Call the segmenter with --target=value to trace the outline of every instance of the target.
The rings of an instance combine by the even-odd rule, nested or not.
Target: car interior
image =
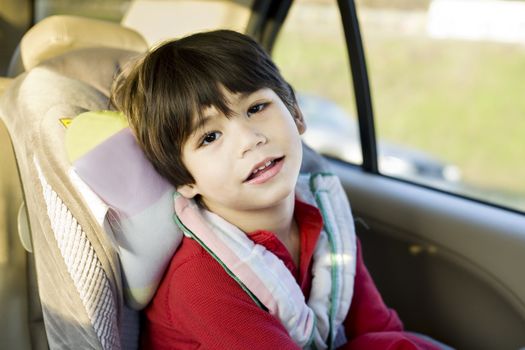
[[[108,224],[107,207],[76,173],[65,147],[68,126],[81,112],[109,110],[109,95],[113,78],[131,60],[152,46],[145,35],[125,25],[77,16],[59,15],[43,19],[24,34],[13,56],[6,77],[0,77],[0,160],[3,166],[0,181],[0,299],[0,308],[4,316],[0,322],[0,348],[33,349],[134,349],[138,347],[139,313],[126,305],[122,283],[122,272],[113,232]],[[397,311],[407,330],[426,335],[457,349],[519,349],[525,347],[525,277],[521,270],[525,263],[525,215],[380,174],[377,168],[373,121],[371,113],[368,80],[354,1],[337,1],[346,37],[359,117],[364,165],[358,166],[320,155],[306,146],[302,171],[329,170],[339,176],[350,201],[365,261],[386,303]],[[246,15],[244,31],[256,38],[270,52],[288,12],[295,5],[290,1],[209,1],[218,6],[235,7],[234,12]],[[178,35],[204,29],[201,24],[189,23]],[[228,27],[226,22],[215,22],[216,27]],[[233,27],[242,29],[236,16]],[[127,23],[141,20],[130,16]]]

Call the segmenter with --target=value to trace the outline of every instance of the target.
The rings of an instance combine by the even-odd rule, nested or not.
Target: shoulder
[[[178,248],[174,254],[170,262],[168,269],[168,274],[176,272],[179,268],[195,260],[207,259],[211,259],[208,253],[194,240],[183,235],[183,238]]]
[[[160,286],[168,284],[184,285],[188,283],[201,283],[209,274],[216,275],[221,272],[225,272],[222,268],[207,251],[194,240],[184,236],[181,244],[173,256],[171,260],[166,273]]]
[[[210,302],[225,298],[242,300],[249,297],[226,272],[217,261],[194,240],[184,237],[179,248],[174,255],[152,301],[147,309],[148,319],[154,323],[175,324],[185,323],[188,314],[203,312],[202,308],[210,307]]]
[[[251,302],[249,297],[236,282],[212,256],[195,241],[184,236],[180,247],[173,256],[167,271],[158,289],[156,298],[164,298],[166,303],[181,307],[185,304],[192,308],[196,304],[202,304],[202,301],[208,298],[216,299],[218,294],[222,299],[230,297],[241,300],[245,299]]]

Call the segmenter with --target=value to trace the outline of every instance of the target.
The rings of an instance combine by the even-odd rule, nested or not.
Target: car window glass
[[[31,8],[29,3],[25,1],[13,0],[0,0],[0,43],[1,47],[0,52],[0,76],[4,76],[7,75],[9,63],[14,52],[21,38],[30,25],[32,20],[31,13]]]
[[[195,32],[222,28],[245,32],[251,14],[251,10],[254,0],[233,1],[223,0],[105,0],[93,1],[89,0],[35,0],[35,20],[38,21],[46,17],[56,14],[67,14],[100,19],[120,23],[141,33],[149,45],[153,46],[163,41],[180,37]]]
[[[293,2],[289,13],[276,41],[273,51],[273,57],[285,78],[295,88],[298,98],[299,104],[307,122],[307,130],[303,137],[304,141],[318,152],[356,164],[362,164],[362,158],[350,70],[343,29],[336,1],[318,0],[298,0]]]
[[[167,1],[135,0],[130,5],[121,21],[124,26],[133,28],[142,34],[150,45],[155,45],[163,41],[187,35],[196,32],[218,29],[229,29],[244,33],[246,29],[251,13],[251,8],[254,0],[235,1],[221,0],[171,0]]]
[[[75,15],[86,17],[95,18],[119,23],[126,12],[131,2],[128,0],[106,0],[102,1],[82,0],[34,0],[34,13],[35,23],[47,17],[58,14]]]
[[[379,168],[382,173],[421,183],[525,212],[525,117],[525,100],[522,96],[525,73],[525,1],[397,0],[379,1],[361,0],[357,4],[371,87],[379,152]]]

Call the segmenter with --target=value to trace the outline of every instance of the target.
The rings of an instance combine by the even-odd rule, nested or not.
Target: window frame
[[[364,50],[356,8],[353,0],[337,0],[338,4],[344,32],[352,77],[359,128],[361,145],[361,149],[363,161],[361,166],[365,172],[371,173],[379,175],[376,137],[373,114],[372,99]]]
[[[365,172],[380,175],[378,168],[377,148],[373,114],[372,101],[364,50],[356,8],[354,0],[336,0],[341,18],[348,58],[354,92],[354,96],[358,122],[362,156],[362,164],[353,164],[334,159],[348,165],[362,168]],[[282,27],[293,1],[289,0],[283,1],[277,1],[273,0],[267,8],[263,22],[258,31],[248,33],[256,38],[270,54],[279,31]],[[261,0],[256,0],[256,4]]]

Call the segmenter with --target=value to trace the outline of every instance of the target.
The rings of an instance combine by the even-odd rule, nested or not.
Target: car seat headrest
[[[35,25],[25,34],[11,61],[8,72],[8,76],[15,76],[30,69],[48,59],[76,49],[92,47],[106,47],[123,49],[138,52],[143,52],[147,50],[148,46],[145,40],[139,33],[132,29],[124,27],[119,24],[105,21],[75,16],[59,15],[46,18]]]
[[[118,48],[98,47],[96,48],[87,48],[75,50],[52,58],[39,65],[39,67],[58,73],[61,76],[81,81],[97,89],[109,98],[111,86],[115,77],[121,72],[126,65],[141,57],[142,53]]]

